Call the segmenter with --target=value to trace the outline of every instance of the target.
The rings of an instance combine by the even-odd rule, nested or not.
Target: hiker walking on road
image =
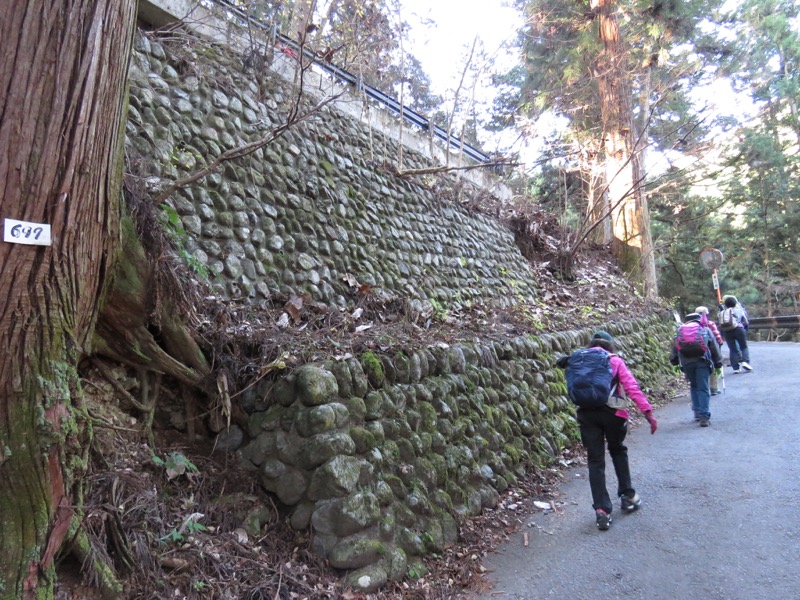
[[[587,452],[590,485],[597,526],[600,530],[607,530],[612,522],[611,516],[613,505],[606,486],[605,469],[605,450],[607,445],[618,480],[617,496],[621,499],[621,510],[629,512],[637,510],[641,504],[641,499],[632,485],[627,450],[623,443],[626,437],[629,415],[625,395],[633,401],[649,422],[651,434],[656,432],[658,422],[653,415],[651,406],[623,359],[616,355],[616,347],[612,336],[604,331],[597,331],[586,348],[560,358],[557,362],[558,366],[566,369],[567,384],[570,397],[576,405],[582,443]]]
[[[716,324],[708,318],[709,310],[706,306],[700,306],[695,309],[695,313],[700,314],[700,324],[710,330],[719,349],[721,351],[723,344],[723,338]],[[716,369],[713,369],[709,378],[710,390],[711,397],[722,393],[719,389],[719,381],[720,377],[717,378]]]
[[[689,313],[686,317],[677,334],[671,350],[670,361],[678,375],[682,371],[690,385],[690,395],[695,420],[698,420],[701,427],[708,427],[710,423],[710,388],[709,379],[712,371],[716,372],[717,378],[722,375],[722,358],[718,347],[709,328],[701,325],[701,315],[697,313]]]
[[[729,295],[723,298],[723,303],[718,318],[722,332],[729,349],[730,362],[734,375],[745,371],[752,371],[746,333],[749,326],[749,320],[746,309],[738,301],[735,296]]]

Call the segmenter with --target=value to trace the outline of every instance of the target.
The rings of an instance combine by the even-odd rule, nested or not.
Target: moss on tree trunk
[[[76,509],[73,485],[83,469],[81,423],[74,408],[81,392],[75,366],[88,351],[107,280],[119,248],[119,225],[123,110],[136,4],[130,0],[68,0],[56,3],[27,3],[11,1],[0,24],[0,48],[6,60],[0,63],[0,84],[5,92],[0,101],[0,147],[11,149],[0,157],[0,180],[4,217],[51,225],[52,244],[48,246],[0,244],[0,278],[4,295],[0,308],[0,339],[5,350],[0,360],[0,540],[0,599],[52,598],[55,561]]]

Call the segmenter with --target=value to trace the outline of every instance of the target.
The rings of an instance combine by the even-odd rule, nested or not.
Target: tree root
[[[104,600],[117,600],[123,596],[123,587],[114,569],[110,564],[105,552],[94,547],[86,531],[81,524],[79,517],[74,517],[71,529],[71,543],[68,550],[78,561],[82,565],[81,570],[88,583],[100,592]]]

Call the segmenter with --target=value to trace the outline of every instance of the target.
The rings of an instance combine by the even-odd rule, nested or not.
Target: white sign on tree
[[[50,246],[51,244],[51,228],[49,224],[43,224],[16,220],[6,218],[4,221],[4,235],[3,240],[9,243]]]

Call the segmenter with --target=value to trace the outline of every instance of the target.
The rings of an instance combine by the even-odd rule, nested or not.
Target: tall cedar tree
[[[52,225],[52,245],[43,246],[3,243],[0,247],[0,278],[5,298],[0,309],[0,334],[4,351],[0,360],[0,586],[0,599],[52,598],[54,579],[54,560],[74,517],[77,498],[74,486],[82,474],[81,447],[88,432],[80,416],[80,383],[77,376],[78,359],[87,354],[106,285],[119,245],[122,122],[135,13],[134,0],[66,0],[52,3],[11,0],[0,23],[0,149],[0,175],[3,217]]]

